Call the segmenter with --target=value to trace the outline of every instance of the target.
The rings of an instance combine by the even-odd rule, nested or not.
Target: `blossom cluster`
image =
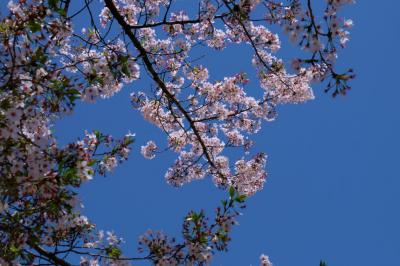
[[[335,64],[339,48],[344,48],[351,37],[349,30],[353,25],[353,21],[339,16],[338,14],[344,6],[355,3],[355,0],[327,0],[322,18],[318,17],[313,8],[311,0],[306,3],[303,7],[299,1],[290,1],[286,4],[280,1],[268,1],[268,11],[266,15],[266,21],[282,26],[290,41],[297,44],[304,50],[310,52],[311,57],[305,58],[294,58],[292,64],[293,68],[298,72],[303,72],[302,67],[319,68],[320,70],[318,75],[314,75],[314,79],[318,81],[330,80],[327,86],[326,92],[333,89],[333,96],[340,94],[345,94],[350,88],[347,81],[355,77],[352,68],[340,74],[335,68]]]
[[[69,265],[63,260],[72,252],[82,255],[81,265],[126,265],[129,258],[123,257],[119,245],[123,242],[112,233],[96,232],[94,224],[81,213],[77,191],[81,184],[92,179],[96,174],[105,175],[128,158],[133,137],[130,133],[118,141],[98,131],[86,132],[83,138],[62,147],[58,144],[52,127],[57,120],[72,112],[77,101],[94,102],[101,98],[111,97],[146,73],[152,84],[152,91],[141,92],[135,89],[131,95],[131,103],[148,121],[166,133],[167,148],[176,153],[178,157],[165,174],[166,182],[177,187],[209,176],[218,187],[229,190],[230,197],[216,211],[215,219],[210,223],[203,212],[189,212],[183,223],[183,240],[180,244],[163,234],[150,232],[139,240],[143,250],[147,250],[150,255],[137,259],[150,260],[158,265],[208,264],[216,250],[225,250],[230,239],[229,234],[239,214],[234,205],[243,203],[245,199],[263,188],[266,177],[266,154],[252,151],[254,141],[251,136],[258,132],[265,121],[273,121],[276,117],[276,106],[280,104],[302,103],[314,99],[311,83],[329,80],[327,89],[335,88],[333,94],[344,93],[349,89],[347,81],[354,77],[352,69],[340,74],[334,68],[338,50],[347,43],[352,20],[338,17],[338,12],[353,0],[328,0],[323,18],[317,18],[310,1],[303,7],[298,0],[290,0],[285,6],[282,2],[254,0],[199,0],[196,6],[197,14],[191,10],[177,10],[174,0],[102,0],[103,8],[98,17],[93,17],[91,1],[86,2],[80,10],[71,14],[69,9],[70,1],[12,0],[8,3],[9,14],[0,20],[0,184],[0,264],[35,264],[38,260],[50,264]],[[254,84],[248,77],[254,75],[239,71],[219,78],[196,56],[209,49],[221,52],[228,46],[240,48],[247,46],[254,55],[249,59],[260,84],[260,93],[248,88]],[[311,58],[293,58],[291,72],[279,55],[282,44],[277,34],[268,27],[268,23],[280,25],[292,41],[309,54]],[[151,159],[162,150],[150,139],[141,149],[142,156]],[[74,29],[73,19],[85,11],[91,22],[79,31]],[[271,265],[267,256],[260,256],[260,265]],[[236,153],[230,153],[231,148],[241,149]]]
[[[77,98],[87,99],[87,90],[91,89],[87,73],[78,78],[73,73],[89,68],[99,76],[96,80],[104,85],[100,89],[104,96],[112,96],[108,83],[118,84],[122,82],[130,82],[138,77],[138,66],[126,59],[127,74],[117,68],[126,67],[120,63],[112,65],[112,60],[117,61],[117,46],[108,46],[108,58],[104,52],[98,62],[91,53],[69,54],[68,61],[65,53],[69,48],[73,34],[71,22],[67,21],[61,11],[48,6],[41,1],[10,1],[8,5],[10,15],[0,20],[0,63],[0,152],[0,257],[14,265],[18,256],[22,262],[32,263],[32,257],[24,254],[25,246],[31,246],[34,252],[42,252],[41,246],[53,247],[63,243],[70,243],[72,235],[80,236],[92,231],[94,227],[85,216],[80,215],[76,189],[83,182],[92,178],[95,173],[104,174],[112,169],[120,162],[127,159],[130,151],[129,145],[133,142],[132,134],[127,134],[122,140],[115,140],[99,132],[87,133],[83,139],[61,147],[57,143],[52,127],[56,120],[72,112]],[[119,70],[122,74],[114,75],[110,72]]]
[[[162,232],[149,230],[139,238],[139,252],[149,251],[149,256],[153,256],[153,261],[155,265],[163,266],[170,265],[191,265],[195,264],[204,265],[209,265],[216,251],[227,250],[227,246],[230,241],[229,234],[233,226],[237,224],[237,216],[241,214],[237,209],[243,209],[245,197],[239,194],[231,187],[229,200],[222,200],[222,206],[217,208],[214,219],[211,222],[204,211],[196,212],[192,211],[187,214],[184,220],[183,227],[183,242],[179,243],[175,238],[171,238]]]
[[[120,23],[143,59],[145,67],[155,84],[155,93],[149,95],[143,92],[134,92],[131,96],[133,105],[142,113],[143,117],[167,133],[168,148],[178,153],[178,157],[165,176],[168,183],[177,186],[212,175],[215,185],[222,187],[234,186],[247,196],[251,195],[262,188],[266,175],[262,167],[255,166],[259,174],[246,176],[249,171],[244,171],[240,174],[233,171],[235,165],[252,165],[256,159],[248,158],[249,149],[253,144],[250,135],[259,131],[263,120],[272,121],[276,116],[276,104],[300,103],[315,99],[310,83],[324,80],[332,69],[333,61],[326,61],[333,56],[324,56],[324,60],[312,60],[312,64],[304,64],[305,61],[297,60],[295,74],[286,69],[284,61],[276,56],[281,44],[278,35],[273,33],[264,25],[252,20],[251,14],[261,1],[241,1],[238,6],[232,1],[223,1],[220,5],[214,4],[210,1],[201,1],[198,17],[190,17],[185,11],[161,13],[162,7],[167,7],[170,2],[158,1],[159,7],[143,20],[140,14],[147,11],[146,6],[132,5],[126,1],[115,1],[116,4],[106,1],[107,17],[101,17],[101,21],[110,20],[114,17]],[[220,50],[231,44],[247,44],[253,49],[254,55],[252,59],[264,95],[259,98],[247,95],[248,78],[246,74],[240,72],[235,75],[218,80],[212,79],[208,68],[191,60],[191,53],[196,51],[195,47],[199,42],[210,48]],[[302,11],[298,5],[285,6],[272,2],[268,3],[278,11],[274,21],[268,18],[270,9],[266,10],[266,20],[285,26],[286,31],[302,30],[308,34],[305,39],[311,34],[305,27],[296,27],[297,23],[304,23],[307,16],[315,23],[316,18],[307,11]],[[142,147],[142,154],[147,158],[153,159],[157,148],[154,142],[150,141],[147,145]],[[244,155],[240,158],[229,158],[225,150],[230,147],[244,147]],[[342,4],[328,3],[331,16],[336,16],[336,12]],[[308,49],[314,54],[320,51],[324,53],[324,47],[310,40],[317,47]],[[334,30],[334,22],[328,25],[329,31],[340,31],[350,23],[345,23]],[[341,37],[341,33],[328,35],[330,43]],[[130,35],[127,29],[135,29],[136,35]],[[123,14],[130,14],[129,20]],[[156,19],[164,16],[164,21]],[[166,22],[167,15],[171,18]],[[157,73],[163,73],[161,78]],[[158,32],[157,27],[162,25]]]
[[[273,265],[270,261],[268,256],[263,254],[260,257],[260,266],[271,266]]]

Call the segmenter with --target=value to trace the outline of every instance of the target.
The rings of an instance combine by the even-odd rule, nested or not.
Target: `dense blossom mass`
[[[78,4],[68,0],[13,0],[8,3],[8,12],[0,21],[0,265],[39,264],[73,265],[67,261],[70,255],[81,255],[80,265],[127,265],[132,260],[148,260],[157,265],[207,265],[217,250],[226,250],[230,231],[246,198],[263,188],[267,175],[265,168],[267,157],[263,151],[255,151],[252,136],[260,130],[263,123],[273,121],[277,115],[276,106],[281,104],[302,103],[314,99],[312,82],[326,82],[326,89],[334,95],[345,94],[349,88],[347,82],[354,77],[352,69],[339,73],[334,66],[338,50],[346,45],[353,22],[338,15],[338,11],[353,0],[327,0],[323,16],[317,16],[310,1],[290,0],[284,2],[268,0],[199,0],[188,3],[185,10],[178,9],[174,0],[104,0],[97,3],[88,0]],[[151,230],[139,238],[140,253],[147,253],[142,257],[124,257],[119,246],[123,241],[111,232],[96,231],[95,226],[81,213],[77,190],[83,182],[91,180],[96,174],[105,175],[128,158],[134,134],[128,133],[119,140],[98,131],[84,132],[81,138],[64,146],[58,144],[51,127],[57,120],[72,112],[77,101],[93,103],[102,98],[112,97],[124,87],[132,87],[131,104],[145,119],[166,133],[165,144],[150,140],[140,148],[144,158],[152,159],[166,148],[176,153],[177,157],[165,174],[166,181],[173,186],[179,187],[194,180],[210,177],[216,186],[229,191],[229,196],[216,211],[214,219],[207,218],[204,213],[191,211],[184,220],[182,242]],[[222,52],[228,45],[240,49],[251,49],[253,56],[247,60],[254,66],[254,73],[237,72],[233,75],[218,77],[196,55],[212,50]],[[290,41],[302,48],[304,58],[295,58],[289,63],[278,57],[282,42],[270,25],[279,25]],[[249,94],[250,76],[257,76],[261,93],[258,97]],[[149,78],[149,88],[139,91],[135,85],[135,79]],[[260,265],[272,265],[267,255],[260,256]],[[73,22],[78,17],[89,19],[84,27]],[[94,13],[94,5],[102,6],[100,14]],[[233,147],[241,152],[229,153]]]

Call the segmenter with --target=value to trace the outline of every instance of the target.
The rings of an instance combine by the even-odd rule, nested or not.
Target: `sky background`
[[[400,26],[399,18],[400,1],[391,0],[375,1],[360,0],[356,5],[346,8],[345,17],[353,19],[355,23],[348,48],[339,54],[339,65],[356,69],[357,78],[352,82],[352,89],[347,96],[334,98],[315,87],[316,99],[303,105],[280,105],[278,119],[271,123],[264,123],[263,130],[254,138],[257,142],[254,151],[264,151],[269,155],[267,167],[269,175],[264,189],[248,200],[244,215],[239,218],[239,226],[234,227],[228,253],[217,253],[211,265],[258,265],[260,253],[268,254],[275,266],[305,266],[318,265],[320,259],[327,261],[329,266],[377,266],[400,266],[400,175],[399,171],[400,131],[400,117],[399,56]],[[97,129],[118,137],[129,131],[136,133],[136,139],[130,159],[105,178],[98,176],[81,188],[81,197],[85,205],[84,213],[101,229],[112,230],[128,242],[124,247],[126,255],[136,255],[137,238],[148,229],[161,230],[172,236],[180,236],[182,219],[188,211],[204,209],[210,214],[227,193],[216,188],[209,178],[175,189],[164,182],[164,174],[175,158],[174,154],[162,154],[153,160],[146,160],[140,154],[140,146],[152,139],[162,141],[166,138],[156,127],[143,120],[140,114],[130,108],[129,95],[132,91],[150,87],[146,81],[138,81],[125,88],[113,98],[90,104],[78,105],[74,114],[59,121],[55,127],[55,132],[61,143],[75,140],[77,136],[82,136],[84,131]],[[250,66],[250,51],[243,51],[237,47],[225,50],[223,55],[212,54],[210,59],[211,78],[217,79],[241,70],[246,71]],[[261,90],[254,79],[247,88],[255,92]],[[284,45],[279,56],[286,57]]]

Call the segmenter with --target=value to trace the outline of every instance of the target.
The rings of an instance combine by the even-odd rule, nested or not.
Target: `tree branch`
[[[71,264],[67,262],[53,254],[45,250],[36,244],[32,241],[28,241],[28,244],[36,251],[41,255],[47,258],[51,261],[55,263],[55,265],[66,266],[72,266]]]
[[[131,26],[127,24],[125,20],[119,12],[112,0],[104,0],[106,6],[107,6],[114,17],[118,22],[127,36],[128,36],[138,51],[147,69],[150,73],[152,78],[157,84],[160,88],[165,94],[169,100],[173,102],[182,113],[188,122],[191,128],[198,139],[201,146],[209,164],[214,168],[216,167],[208,151],[206,146],[201,137],[200,133],[196,127],[195,122],[180,103],[175,97],[168,89],[164,83],[160,78],[154,68],[147,55],[146,51],[134,34],[131,30]]]

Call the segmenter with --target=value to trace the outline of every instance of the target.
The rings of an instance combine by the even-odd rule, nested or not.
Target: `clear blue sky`
[[[346,17],[352,18],[355,23],[348,48],[340,53],[340,65],[354,67],[357,77],[348,96],[334,99],[316,89],[317,99],[304,105],[287,105],[279,107],[279,117],[275,122],[264,125],[263,129],[257,137],[257,150],[266,151],[270,157],[267,167],[269,175],[265,188],[249,200],[243,216],[239,218],[240,225],[234,228],[230,252],[218,254],[211,265],[258,265],[258,258],[261,253],[268,254],[275,266],[306,266],[317,265],[320,259],[327,261],[329,266],[400,266],[400,155],[400,86],[398,81],[400,56],[399,50],[400,32],[399,12],[400,1],[391,0],[371,1],[361,1],[346,10]],[[139,114],[131,109],[128,95],[134,90],[140,90],[149,84],[138,81],[111,99],[101,101],[93,105],[79,105],[74,114],[59,122],[54,128],[62,143],[73,140],[85,130],[98,129],[120,137],[129,130],[137,134],[136,140],[130,160],[106,178],[97,177],[82,188],[81,195],[85,204],[85,212],[97,225],[100,229],[113,230],[125,239],[127,255],[135,255],[137,238],[148,228],[158,229],[176,237],[180,234],[182,219],[190,209],[205,209],[210,213],[226,194],[213,186],[209,178],[177,190],[164,183],[164,173],[175,158],[173,154],[165,154],[152,161],[146,160],[139,154],[140,146],[150,139],[163,140],[163,134],[153,126],[144,121]],[[248,54],[239,55],[229,48],[224,56],[216,57],[212,67],[212,77],[221,78],[224,72],[242,67],[245,71],[249,62]],[[259,90],[257,82],[252,81],[251,90]]]

